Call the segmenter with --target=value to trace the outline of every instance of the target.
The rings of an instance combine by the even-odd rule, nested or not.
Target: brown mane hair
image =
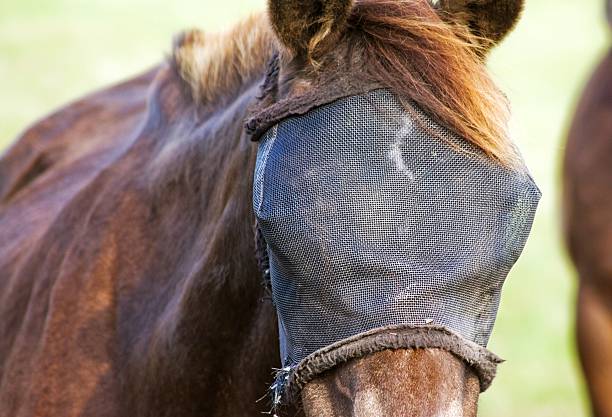
[[[193,99],[197,102],[210,104],[215,103],[221,98],[233,94],[253,78],[262,76],[266,65],[270,58],[271,51],[274,47],[274,37],[269,23],[263,14],[254,14],[241,22],[226,32],[209,34],[196,30],[189,31],[179,36],[175,41],[172,53],[171,62],[183,80],[188,84]]]
[[[490,157],[508,167],[520,160],[508,134],[509,107],[507,100],[489,76],[483,58],[492,42],[474,35],[467,26],[453,21],[452,16],[445,16],[426,0],[357,0],[348,19],[342,39],[326,44],[337,45],[339,41],[364,57],[361,61],[367,63],[365,70],[370,76],[402,97],[411,99],[433,118],[470,142]],[[272,50],[277,46],[269,21],[264,14],[256,14],[226,33],[208,36],[196,31],[186,34],[175,46],[172,59],[181,76],[189,86],[194,99],[204,104],[216,104],[219,99],[242,87],[244,83],[262,75]],[[329,24],[322,22],[320,31],[312,38],[308,48],[311,71],[326,70],[316,62],[327,57],[335,58],[333,52],[322,46],[330,35]]]
[[[496,86],[488,74],[483,59],[487,42],[471,33],[468,27],[443,20],[439,13],[427,0],[358,0],[348,21],[348,30],[345,36],[348,42],[361,47],[370,74],[399,95],[414,100],[419,106],[442,124],[446,126],[504,165],[513,165],[518,158],[507,131],[509,108],[505,97]]]

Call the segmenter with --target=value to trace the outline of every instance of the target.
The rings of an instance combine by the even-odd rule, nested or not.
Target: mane
[[[348,30],[344,38],[354,50],[360,50],[367,65],[366,70],[372,78],[376,79],[400,96],[410,98],[433,118],[470,142],[490,157],[507,166],[514,165],[520,159],[507,131],[509,116],[509,106],[506,98],[497,87],[489,75],[483,58],[489,46],[487,41],[476,36],[464,25],[443,19],[430,2],[425,0],[358,0],[348,22]]]
[[[256,77],[262,76],[270,57],[274,42],[274,38],[267,18],[261,13],[252,16],[239,23],[227,32],[222,33],[208,34],[198,30],[192,30],[178,37],[174,45],[171,59],[174,66],[183,80],[187,83],[194,101],[201,103],[212,103],[234,92],[238,91],[249,81]]]
[[[362,56],[366,66],[363,70],[372,78],[394,91],[399,97],[411,99],[435,120],[469,141],[488,156],[506,166],[511,166],[521,160],[508,134],[509,106],[506,98],[490,77],[483,58],[489,46],[487,41],[473,34],[467,26],[453,22],[451,15],[444,19],[428,0],[356,0],[344,36],[338,41]],[[228,32],[209,35],[199,31],[191,31],[181,37],[175,45],[172,56],[173,64],[188,86],[195,101],[201,103],[213,103],[240,89],[248,81],[263,75],[273,49],[279,48],[267,17],[261,12],[240,23]],[[328,31],[316,37],[316,43],[322,43]],[[325,69],[314,60],[314,71]],[[332,60],[336,58],[331,50],[327,55]]]

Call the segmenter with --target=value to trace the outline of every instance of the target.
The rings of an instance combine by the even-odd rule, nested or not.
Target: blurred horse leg
[[[577,323],[577,336],[581,362],[588,382],[590,395],[592,402],[593,410],[595,417],[612,417],[612,298],[604,296],[605,292],[600,291],[581,277],[581,281],[578,300]]]
[[[565,151],[563,193],[563,206],[566,242],[570,256],[578,272],[580,289],[578,301],[577,330],[578,347],[596,417],[612,417],[612,139],[612,49],[604,57],[585,88],[576,111],[569,133]]]

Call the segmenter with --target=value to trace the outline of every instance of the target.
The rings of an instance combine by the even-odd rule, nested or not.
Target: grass
[[[491,70],[513,102],[515,135],[536,180],[544,194],[531,238],[522,257],[507,282],[490,348],[509,361],[500,367],[498,379],[481,398],[481,416],[564,417],[585,417],[588,411],[573,340],[573,316],[575,292],[575,278],[562,248],[559,214],[559,163],[563,148],[563,138],[578,95],[595,63],[608,42],[603,15],[603,0],[529,0],[524,18],[517,29],[490,59]],[[223,30],[251,11],[264,8],[264,0],[226,0],[222,2],[185,0],[168,3],[156,0],[25,0],[0,1],[0,149],[6,146],[28,124],[60,105],[85,93],[143,70],[160,60],[169,49],[172,35],[185,28],[200,27],[210,30]]]

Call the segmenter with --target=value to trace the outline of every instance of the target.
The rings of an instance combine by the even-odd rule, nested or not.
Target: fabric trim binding
[[[429,349],[436,348],[450,352],[470,365],[479,378],[481,391],[484,392],[491,384],[496,374],[497,365],[505,361],[489,350],[463,338],[454,332],[442,326],[429,326],[395,325],[375,329],[338,342],[313,353],[307,357],[294,368],[281,370],[278,378],[286,379],[285,389],[283,395],[283,400],[291,402],[298,398],[303,387],[322,373],[350,360],[360,358],[370,354],[389,349]]]
[[[276,88],[278,84],[280,60],[279,53],[275,53],[270,61],[263,84],[255,103],[250,110],[244,125],[246,134],[250,137],[251,141],[257,142],[264,133],[271,127],[287,117],[302,115],[314,108],[330,103],[342,98],[365,93],[385,87],[378,82],[370,79],[357,71],[338,71],[339,75],[324,76],[316,82],[317,88],[299,95],[289,96],[278,101],[275,101]]]

